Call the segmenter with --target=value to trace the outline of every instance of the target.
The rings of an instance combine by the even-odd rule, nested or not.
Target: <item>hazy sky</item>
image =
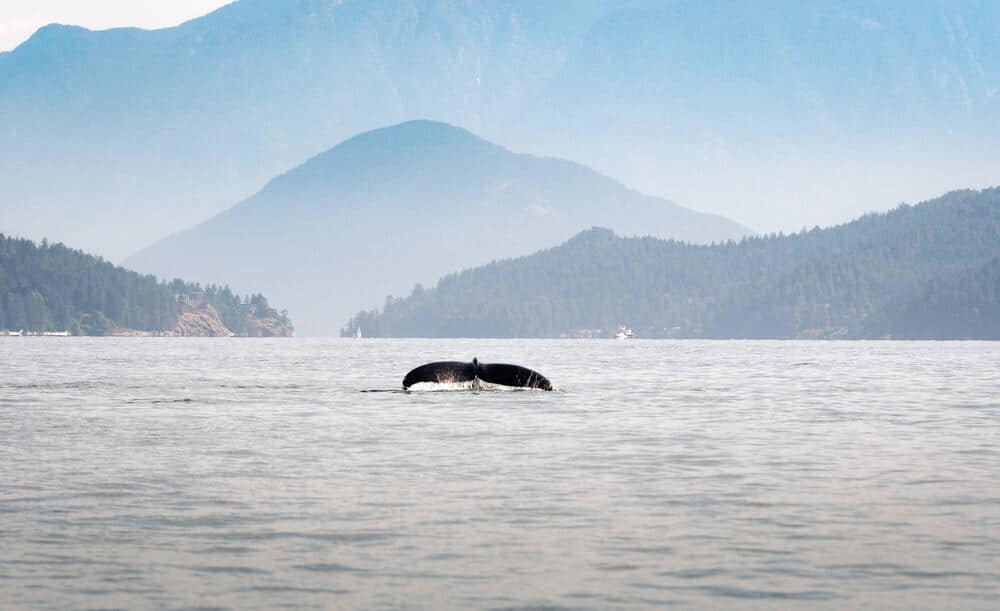
[[[105,29],[113,27],[132,26],[147,28],[157,28],[171,26],[207,13],[220,6],[227,4],[232,0],[0,0],[0,51],[11,50],[28,38],[39,28],[50,23],[59,23],[83,26],[92,29]]]

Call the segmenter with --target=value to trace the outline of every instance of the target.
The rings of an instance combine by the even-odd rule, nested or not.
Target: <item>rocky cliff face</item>
[[[264,318],[254,317],[251,321],[258,331],[257,337],[291,337],[293,334],[293,327],[288,323],[276,317],[270,317]]]
[[[174,332],[174,336],[189,337],[231,337],[236,335],[224,325],[217,311],[212,305],[208,304],[201,309],[181,314]]]

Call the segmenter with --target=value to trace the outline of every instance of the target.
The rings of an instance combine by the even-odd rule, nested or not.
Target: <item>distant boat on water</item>
[[[615,334],[615,338],[619,340],[626,340],[637,339],[632,329],[628,327],[624,326],[620,326]]]

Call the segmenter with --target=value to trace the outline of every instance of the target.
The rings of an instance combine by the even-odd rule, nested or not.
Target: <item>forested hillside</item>
[[[36,244],[28,240],[0,235],[0,329],[35,332],[46,331],[69,331],[75,335],[107,335],[125,330],[175,334],[185,334],[177,328],[182,315],[210,312],[233,334],[251,336],[279,334],[284,326],[290,334],[291,327],[286,315],[276,312],[262,295],[254,295],[244,299],[225,288],[210,286],[205,288],[178,280],[168,283],[160,282],[153,276],[131,272],[98,258],[59,244]]]
[[[503,261],[444,278],[433,291],[417,287],[407,299],[388,299],[383,311],[359,313],[344,330],[348,335],[360,327],[367,336],[460,336],[535,337],[574,336],[587,329],[602,331],[606,337],[620,324],[630,325],[641,337],[770,338],[1000,338],[1000,188],[981,191],[961,191],[915,206],[904,205],[888,213],[868,215],[843,226],[701,246],[649,238],[620,238],[607,230],[592,228],[559,247],[519,259]]]

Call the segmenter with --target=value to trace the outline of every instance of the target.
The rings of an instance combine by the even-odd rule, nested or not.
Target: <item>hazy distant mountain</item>
[[[377,306],[387,293],[407,293],[416,282],[433,282],[447,272],[500,258],[521,255],[565,239],[584,228],[600,223],[626,234],[654,235],[703,242],[739,238],[750,230],[724,218],[698,213],[661,199],[645,196],[573,162],[512,153],[458,128],[437,122],[417,121],[360,134],[270,182],[261,192],[209,221],[148,248],[126,261],[132,268],[165,276],[227,282],[242,291],[264,291],[288,307],[301,334],[336,334],[346,318],[360,305]]]
[[[607,229],[591,229],[560,246],[523,258],[499,262],[443,278],[435,288],[416,290],[406,299],[388,301],[382,312],[361,313],[348,324],[347,334],[359,327],[369,336],[466,337],[555,337],[596,330],[608,338],[619,324],[631,325],[641,337],[772,338],[859,338],[1000,339],[1000,188],[983,191],[961,191],[913,207],[903,206],[887,214],[869,215],[845,225],[784,236],[759,237],[713,246],[696,246],[650,238],[619,238]]]
[[[515,108],[557,70],[594,18],[618,2],[591,0],[478,0],[456,3],[433,0],[293,0],[242,0],[178,27],[155,31],[120,29],[98,32],[56,24],[42,29],[12,53],[0,57],[0,230],[63,239],[104,254],[124,256],[171,232],[188,227],[259,189],[266,180],[361,131],[410,119],[439,118],[472,127]]]
[[[740,0],[343,0],[243,0],[181,26],[157,31],[125,29],[97,32],[64,26],[48,26],[14,51],[0,56],[0,231],[62,239],[106,255],[121,256],[213,214],[256,191],[266,180],[360,131],[411,119],[428,118],[462,125],[513,149],[574,159],[647,192],[663,194],[762,228],[794,228],[843,220],[863,211],[963,185],[994,183],[1000,156],[1000,5],[991,1],[819,0],[808,2],[744,2]]]
[[[694,0],[656,3],[607,15],[594,25],[579,48],[514,121],[526,126],[524,146],[575,159],[647,192],[658,193],[762,227],[789,230],[835,223],[906,200],[920,200],[958,187],[996,185],[1000,156],[1000,3],[984,0],[817,0],[805,2],[749,2],[742,0]]]

